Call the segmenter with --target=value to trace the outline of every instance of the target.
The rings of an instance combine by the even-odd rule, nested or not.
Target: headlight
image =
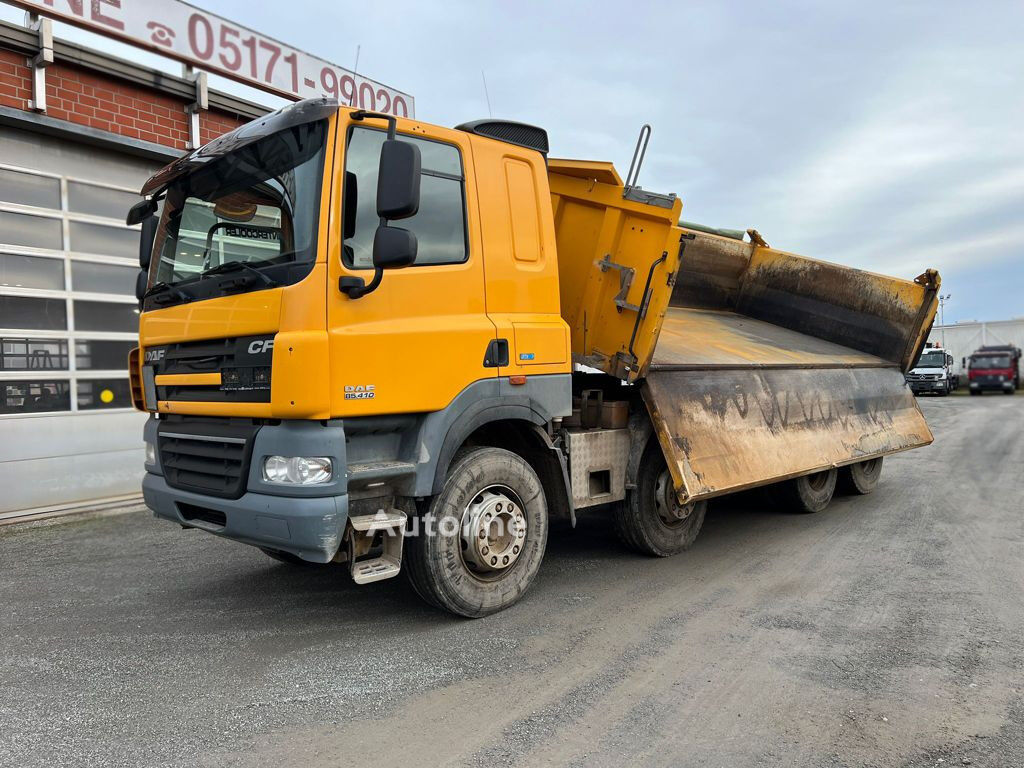
[[[145,446],[145,463],[148,465],[156,465],[156,453],[155,444],[146,441]]]
[[[332,459],[325,457],[295,457],[271,456],[264,459],[263,476],[266,481],[274,483],[310,485],[328,482],[332,476]]]

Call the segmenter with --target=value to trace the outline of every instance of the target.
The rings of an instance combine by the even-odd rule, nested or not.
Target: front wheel
[[[614,517],[616,532],[626,546],[640,553],[660,557],[675,555],[689,548],[696,538],[702,526],[706,511],[706,501],[691,502],[685,505],[679,503],[671,476],[657,440],[651,440],[645,449],[638,472],[636,488],[628,490],[625,501],[615,507]]]
[[[524,594],[538,572],[546,546],[548,527],[547,505],[543,489],[537,474],[523,458],[505,449],[483,447],[471,449],[458,455],[450,468],[442,491],[431,500],[426,511],[411,528],[405,542],[404,569],[415,591],[428,603],[456,614],[473,618],[485,616],[511,606]]]

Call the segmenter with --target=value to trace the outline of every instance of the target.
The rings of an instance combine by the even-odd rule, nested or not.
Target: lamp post
[[[942,334],[941,336],[943,349],[946,349],[945,336],[944,308],[944,304],[951,298],[951,294],[948,293],[944,295],[939,294],[940,312],[940,321],[942,328]]]

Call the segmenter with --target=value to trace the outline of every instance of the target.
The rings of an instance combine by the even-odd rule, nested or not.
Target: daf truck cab
[[[839,491],[866,495],[878,482],[884,456],[931,442],[931,434],[903,379],[935,315],[939,277],[931,270],[911,281],[886,277],[775,250],[760,238],[739,239],[680,226],[681,199],[638,186],[641,152],[625,181],[610,162],[549,158],[547,132],[534,126],[489,119],[447,128],[313,99],[283,108],[196,149],[152,176],[127,221],[140,227],[140,343],[129,361],[133,403],[147,413],[144,499],[157,518],[256,547],[284,564],[333,566],[363,585],[404,573],[426,602],[463,616],[479,617],[509,606],[524,594],[541,566],[550,521],[608,509],[625,546],[651,556],[675,555],[694,543],[709,498],[773,483],[787,510],[816,513]]]

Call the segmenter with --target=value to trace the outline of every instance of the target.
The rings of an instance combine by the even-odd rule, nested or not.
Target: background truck
[[[991,345],[978,348],[968,359],[968,372],[969,390],[972,396],[988,391],[998,391],[1013,395],[1020,384],[1020,367],[1021,349],[1010,345]]]
[[[158,517],[259,547],[273,558],[293,563],[345,563],[358,584],[406,574],[427,602],[464,616],[483,616],[512,604],[531,585],[544,553],[550,520],[610,507],[623,542],[641,553],[667,557],[689,547],[701,528],[708,498],[767,484],[795,512],[823,510],[837,488],[867,494],[879,479],[882,456],[929,443],[932,436],[904,379],[934,318],[939,277],[931,270],[912,282],[889,278],[774,250],[752,231],[751,240],[678,226],[681,201],[637,186],[641,144],[625,182],[610,163],[547,158],[547,133],[532,126],[487,119],[450,129],[312,100],[292,105],[219,138],[164,168],[147,182],[128,222],[142,224],[140,346],[130,360],[133,400],[149,413],[144,499]]]
[[[914,394],[922,394],[926,393],[944,396],[957,389],[959,384],[958,377],[954,372],[954,358],[949,351],[940,347],[926,346],[911,370],[906,375],[906,380]]]

